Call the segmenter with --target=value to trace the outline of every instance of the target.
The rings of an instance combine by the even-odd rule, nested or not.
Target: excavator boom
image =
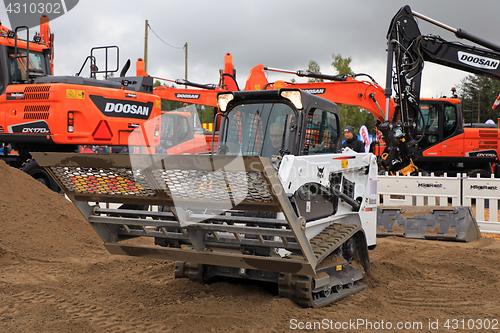
[[[259,65],[252,69],[247,80],[246,90],[274,89],[286,87],[300,89],[339,104],[352,105],[362,108],[370,112],[377,120],[384,121],[386,116],[384,91],[385,90],[374,81],[356,80],[355,78],[337,75],[329,75],[314,73],[306,71],[299,71],[295,72],[270,68]],[[271,83],[264,81],[265,77],[265,71],[271,71],[297,75],[303,77],[323,78],[336,81],[315,82],[301,83],[278,81]],[[391,100],[388,116],[392,117],[395,107],[395,102]]]

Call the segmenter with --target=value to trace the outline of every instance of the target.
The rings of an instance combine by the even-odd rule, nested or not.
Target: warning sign
[[[84,91],[82,90],[70,89],[66,89],[66,98],[71,99],[85,99]]]

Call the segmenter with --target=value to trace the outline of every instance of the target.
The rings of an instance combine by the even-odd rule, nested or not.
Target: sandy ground
[[[2,177],[0,200],[2,214],[0,240],[0,332],[287,332],[316,327],[316,331],[389,332],[491,332],[500,330],[500,240],[485,238],[469,243],[430,241],[389,238],[379,239],[377,248],[370,252],[373,271],[367,279],[370,288],[327,307],[319,309],[303,309],[287,299],[280,298],[274,285],[237,281],[198,285],[186,279],[174,279],[173,262],[110,255],[104,249],[99,238],[71,203],[61,195],[53,193],[21,172],[0,162]]]

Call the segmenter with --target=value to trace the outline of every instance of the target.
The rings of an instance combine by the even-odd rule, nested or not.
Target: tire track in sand
[[[0,318],[4,318],[13,317],[22,312],[27,302],[35,304],[45,305],[49,304],[66,313],[70,320],[82,320],[87,321],[94,327],[107,332],[123,333],[132,332],[168,332],[170,328],[161,322],[156,322],[146,321],[139,319],[134,319],[133,314],[129,310],[121,310],[118,308],[105,308],[92,302],[81,300],[87,296],[80,293],[74,293],[69,299],[44,291],[34,293],[30,292],[23,292],[9,296],[5,296],[4,302],[10,304],[0,308]]]

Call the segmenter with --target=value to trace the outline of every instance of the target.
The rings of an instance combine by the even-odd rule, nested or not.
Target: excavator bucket
[[[461,241],[467,242],[481,238],[480,230],[470,207],[455,206],[451,207],[433,206],[418,207],[412,206],[395,206],[387,207],[379,206],[377,217],[377,236],[399,236],[409,238]]]

